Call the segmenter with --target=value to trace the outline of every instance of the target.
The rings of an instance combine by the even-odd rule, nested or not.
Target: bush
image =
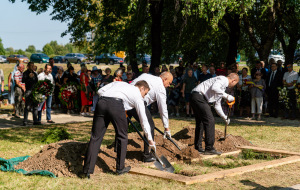
[[[72,139],[72,138],[71,134],[66,131],[68,130],[62,127],[54,127],[56,128],[48,129],[43,136],[41,141],[44,143],[48,143],[46,144],[57,142],[61,140]]]

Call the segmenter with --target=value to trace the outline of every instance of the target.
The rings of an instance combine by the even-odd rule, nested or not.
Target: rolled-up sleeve
[[[223,119],[227,119],[226,116],[223,111],[221,106],[221,102],[222,98],[221,98],[215,102],[215,106],[214,107],[218,115]]]
[[[164,126],[164,128],[168,128],[169,126],[168,112],[167,108],[166,91],[165,89],[161,89],[156,95],[156,98],[159,111],[160,115],[161,118]]]
[[[146,115],[144,102],[143,99],[138,100],[134,101],[135,107],[136,110],[139,117],[140,123],[143,129],[144,133],[146,137],[149,141],[152,140],[153,140],[151,133],[150,126]]]

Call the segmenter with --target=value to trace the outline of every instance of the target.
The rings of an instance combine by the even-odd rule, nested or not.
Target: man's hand
[[[227,124],[225,125],[229,125],[230,121],[231,120],[227,117],[228,118],[223,118],[225,123]]]
[[[151,151],[152,149],[156,154],[156,146],[154,141],[150,140],[149,143],[149,154]]]
[[[164,139],[167,139],[168,136],[171,140],[172,136],[171,138],[171,132],[169,128],[165,128],[164,135]]]
[[[232,95],[228,95],[227,100],[230,102],[234,101],[235,99]]]

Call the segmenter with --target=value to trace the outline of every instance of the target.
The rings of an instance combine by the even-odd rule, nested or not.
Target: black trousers
[[[38,122],[38,104],[32,101],[30,97],[31,93],[31,90],[30,92],[26,92],[25,95],[25,101],[24,118],[23,123],[28,123],[28,113],[31,108],[32,108],[33,120],[34,123]]]
[[[145,110],[148,121],[151,128],[151,134],[153,138],[154,141],[154,130],[155,126],[154,122],[152,118],[152,116],[148,108],[147,107],[146,103],[145,106]],[[137,120],[136,121],[140,122],[138,115],[136,111],[136,109],[131,109],[133,110],[129,110],[128,109],[127,114],[129,118],[133,117]],[[144,142],[144,153],[143,153],[145,158],[147,158],[151,156],[150,152],[149,154],[149,149],[148,145]]]
[[[273,91],[268,92],[268,109],[270,116],[278,117],[279,104],[278,95],[279,94],[278,91],[275,90]]]
[[[202,148],[202,143],[203,133],[205,133],[205,150],[210,150],[214,149],[215,135],[215,122],[214,117],[212,113],[211,108],[204,96],[196,92],[193,92],[190,99],[190,105],[191,105],[194,112],[195,117],[196,121],[195,138],[194,144],[195,142],[195,149],[199,150],[199,148]]]
[[[127,122],[126,115],[122,101],[111,98],[104,97],[100,97],[95,110],[93,121],[92,131],[90,140],[85,158],[84,166],[83,171],[85,173],[93,173],[97,159],[97,156],[105,133],[108,126],[111,121],[115,129],[116,135],[117,151],[117,155],[116,166],[117,170],[121,170],[124,168],[126,155],[127,151],[128,137],[128,126]]]

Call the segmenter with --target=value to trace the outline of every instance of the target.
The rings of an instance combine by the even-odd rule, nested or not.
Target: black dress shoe
[[[88,173],[81,173],[77,175],[79,176],[78,177],[82,179],[90,179],[90,174]]]
[[[214,149],[210,150],[205,150],[204,154],[207,155],[221,155],[222,153],[223,152],[219,152]]]
[[[50,120],[48,120],[47,123],[56,123],[54,121]]]
[[[199,153],[202,154],[206,151],[202,148],[197,148],[199,149],[195,149],[198,150]]]
[[[121,170],[116,170],[117,175],[121,175],[125,174],[129,172],[131,168],[131,166],[126,166],[128,167],[125,167]]]
[[[148,157],[144,157],[143,161],[146,162],[152,162],[156,161],[156,158],[154,156],[150,156]]]
[[[41,122],[34,122],[33,125],[42,125]]]

